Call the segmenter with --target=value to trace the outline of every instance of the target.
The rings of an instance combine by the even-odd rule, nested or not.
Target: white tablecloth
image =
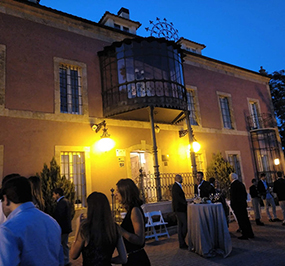
[[[226,257],[231,253],[232,249],[232,244],[223,207],[221,203],[209,204],[188,204],[188,238],[189,250],[193,250],[200,255],[207,257],[212,257],[217,254],[221,254]]]

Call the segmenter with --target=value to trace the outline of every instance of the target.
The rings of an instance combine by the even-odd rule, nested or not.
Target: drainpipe
[[[154,172],[156,184],[157,200],[158,202],[161,201],[161,193],[160,178],[159,167],[158,163],[157,150],[156,138],[154,125],[154,121],[153,114],[154,108],[155,107],[151,106],[149,108],[150,119],[151,127],[151,133],[153,144],[154,165]]]
[[[192,128],[190,123],[189,114],[189,110],[185,111],[186,122],[188,131],[188,134],[190,146],[190,154],[192,169],[193,177],[196,178],[197,172],[197,168],[195,156],[195,153],[193,149],[193,141],[194,141]]]

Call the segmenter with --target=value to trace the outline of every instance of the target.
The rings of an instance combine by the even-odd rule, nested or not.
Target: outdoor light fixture
[[[156,124],[154,128],[156,133],[159,133],[160,131],[160,127],[157,125]]]
[[[110,137],[110,135],[108,132],[108,128],[106,128],[106,124],[105,120],[101,122],[102,123],[92,125],[92,130],[98,133],[101,129],[103,126],[103,132],[101,136],[101,139],[96,143],[96,147],[99,151],[103,152],[110,151],[113,147],[114,149],[115,144],[114,139],[113,141]]]
[[[275,160],[274,158],[274,163],[275,165],[279,165],[280,163],[280,161],[277,157]]]
[[[201,146],[196,140],[192,131],[191,130],[193,138],[194,142],[193,140],[192,145],[193,150],[195,153],[199,151],[201,147]],[[180,130],[179,133],[179,137],[181,138],[188,134],[188,130]],[[191,147],[191,146],[189,143],[188,148],[189,151]]]
[[[195,140],[192,144],[193,146],[193,150],[195,153],[199,151],[201,147],[201,145],[196,141]],[[189,151],[191,147],[191,146],[189,143],[188,148]]]
[[[188,132],[187,128],[186,130],[180,130],[179,133],[179,137],[181,138],[185,136],[185,134],[186,136]]]

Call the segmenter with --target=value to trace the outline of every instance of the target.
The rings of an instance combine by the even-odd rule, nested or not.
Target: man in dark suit
[[[188,247],[185,241],[186,236],[187,232],[187,203],[184,192],[181,185],[183,181],[182,176],[177,174],[175,177],[175,183],[173,184],[172,191],[172,206],[173,210],[175,213],[177,218],[178,228],[178,233],[179,247],[182,249],[187,249]]]
[[[204,175],[203,172],[197,172],[197,178],[199,183],[198,188],[198,193],[201,199],[202,198],[209,198],[210,194],[215,194],[215,188],[209,183],[211,182],[206,181],[203,179]]]
[[[61,234],[61,243],[63,248],[64,256],[64,265],[70,265],[69,258],[68,236],[71,231],[72,231],[71,222],[71,209],[69,201],[65,198],[63,194],[63,190],[61,188],[57,188],[53,190],[53,197],[57,202],[57,203],[53,217],[57,221],[60,226],[62,231]]]
[[[282,225],[284,225],[285,227],[285,180],[283,177],[283,176],[282,172],[278,171],[277,173],[278,179],[274,182],[273,191],[273,192],[277,194],[277,199],[278,197],[279,204],[282,210],[283,216],[283,221]]]
[[[268,218],[270,222],[277,222],[281,221],[277,216],[276,211],[276,207],[274,199],[271,193],[269,185],[266,180],[266,174],[261,172],[260,179],[258,182],[257,188],[262,199],[265,207]],[[272,206],[273,220],[272,217],[269,210],[269,206]]]
[[[260,221],[261,217],[261,213],[260,200],[261,199],[257,188],[257,181],[256,179],[252,179],[252,186],[250,186],[249,190],[250,192],[251,200],[255,216],[255,220],[257,225],[264,226],[264,223]]]
[[[250,222],[248,217],[247,206],[247,193],[244,184],[238,180],[238,178],[237,174],[233,173],[232,172],[229,176],[232,182],[230,188],[230,195],[231,207],[233,210],[238,221],[239,227],[241,229],[242,235],[241,237],[238,237],[238,239],[242,239],[246,240],[249,238],[254,238],[254,236]]]

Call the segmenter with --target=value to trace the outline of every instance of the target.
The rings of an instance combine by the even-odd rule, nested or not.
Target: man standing
[[[203,172],[197,172],[197,178],[199,183],[198,188],[198,194],[200,197],[201,198],[209,198],[210,194],[215,194],[215,189],[210,183],[210,182],[206,181],[203,179],[204,175]]]
[[[177,174],[175,177],[175,182],[172,188],[172,208],[176,215],[178,224],[178,233],[179,247],[182,249],[188,249],[188,245],[186,244],[185,240],[187,233],[187,203],[184,192],[182,188],[182,184],[183,180],[181,175]]]
[[[30,182],[24,177],[18,176],[6,181],[3,185],[1,192],[1,198],[3,211],[7,219],[0,227],[0,265],[14,266],[18,265],[43,266],[49,266],[51,265],[60,266],[64,265],[63,258],[63,254],[61,244],[61,231],[59,226],[53,218],[39,210],[35,207],[32,201],[32,196]]]
[[[63,194],[63,190],[61,188],[57,188],[53,190],[53,197],[57,202],[56,208],[53,216],[60,226],[62,231],[61,236],[61,243],[63,248],[64,258],[64,265],[70,265],[69,261],[69,257],[68,236],[71,231],[72,233],[71,220],[71,210],[69,201],[65,198]]]
[[[282,176],[282,172],[278,171],[277,174],[278,179],[274,182],[273,191],[273,192],[277,194],[277,199],[278,197],[279,204],[282,210],[283,216],[283,221],[282,225],[284,225],[285,227],[285,180]]]
[[[260,194],[264,204],[268,218],[270,222],[281,221],[281,220],[277,218],[276,211],[276,207],[273,196],[271,195],[269,186],[266,180],[266,176],[264,172],[260,175],[260,179],[258,182],[257,188]],[[273,213],[274,218],[273,220],[269,211],[269,205],[271,205],[272,209],[272,213]]]
[[[240,239],[246,240],[249,238],[254,238],[254,236],[250,222],[248,217],[247,206],[247,193],[244,184],[238,180],[238,175],[232,172],[229,176],[232,183],[231,182],[230,191],[230,195],[231,207],[233,210],[238,221],[239,226],[240,230],[241,228],[242,236],[237,238]]]
[[[252,179],[252,186],[250,188],[250,193],[252,204],[252,206],[254,211],[256,224],[262,226],[264,226],[264,223],[260,221],[261,217],[260,197],[257,188],[257,181],[256,179]]]

